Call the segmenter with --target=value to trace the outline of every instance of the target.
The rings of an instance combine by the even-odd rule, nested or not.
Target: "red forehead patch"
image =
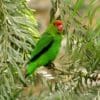
[[[57,20],[53,23],[56,25],[62,25],[64,23],[60,20]]]
[[[54,24],[57,28],[59,31],[63,31],[63,22],[60,20],[56,20],[54,23]]]

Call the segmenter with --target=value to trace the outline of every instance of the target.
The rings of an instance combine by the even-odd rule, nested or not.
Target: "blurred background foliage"
[[[56,16],[56,12],[58,12],[60,16],[64,23],[64,29],[65,36],[64,38],[66,42],[65,47],[64,45],[65,50],[62,51],[63,55],[59,57],[58,58],[57,62],[59,63],[59,66],[56,66],[58,70],[52,70],[52,71],[55,75],[53,80],[49,80],[41,76],[40,74],[36,76],[29,77],[28,79],[24,79],[25,68],[25,64],[28,60],[30,57],[30,53],[31,51],[34,47],[36,42],[39,37],[39,33],[37,29],[38,26],[35,18],[32,12],[26,5],[26,1],[24,0],[0,0],[0,81],[0,100],[84,100],[99,100],[100,98],[100,13],[99,15],[100,9],[100,5],[99,0],[51,0],[52,5],[52,9],[50,13],[50,18],[52,19]],[[24,87],[27,83],[28,87]],[[38,0],[41,1],[43,0]]]
[[[22,72],[24,72],[23,67],[26,61],[28,60],[30,51],[34,48],[35,43],[38,37],[39,37],[38,32],[36,28],[36,21],[33,16],[31,11],[27,8],[25,0],[19,0],[21,1],[15,0],[0,0],[0,81],[0,100],[17,100],[17,96],[19,96],[21,91],[23,87],[21,82],[24,82],[24,78]]]

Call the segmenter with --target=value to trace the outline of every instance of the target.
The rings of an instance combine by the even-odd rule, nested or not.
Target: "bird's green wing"
[[[44,33],[36,45],[36,46],[33,52],[32,51],[32,56],[29,62],[31,62],[35,60],[39,57],[42,55],[40,54],[43,54],[46,50],[50,49],[49,48],[52,44],[54,40],[52,35],[50,34]]]

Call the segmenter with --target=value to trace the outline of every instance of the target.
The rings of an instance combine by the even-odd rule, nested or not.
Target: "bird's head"
[[[62,32],[63,30],[63,22],[60,20],[56,20],[55,22],[54,20],[54,24],[53,22],[54,26],[56,26],[59,32]]]

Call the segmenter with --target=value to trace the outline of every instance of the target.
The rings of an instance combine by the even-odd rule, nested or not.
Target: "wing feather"
[[[32,51],[32,56],[29,62],[31,62],[35,60],[39,57],[45,52],[46,52],[46,49],[47,51],[52,44],[54,40],[53,36],[49,34],[45,33],[47,34],[43,33],[45,34],[43,35],[42,36],[36,45],[36,46],[33,52]]]

